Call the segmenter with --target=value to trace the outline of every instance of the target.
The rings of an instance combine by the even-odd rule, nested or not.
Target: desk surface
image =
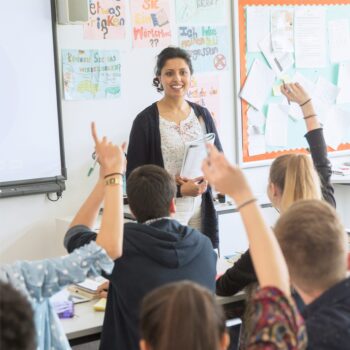
[[[73,318],[69,319],[62,319],[61,321],[65,332],[67,336],[70,340],[90,335],[101,333],[102,326],[104,317],[104,312],[100,312],[94,311],[93,306],[98,300],[96,299],[91,301],[75,305],[75,314]],[[245,296],[244,292],[240,292],[230,297],[223,297],[217,296],[217,302],[222,305],[244,300]],[[222,274],[232,265],[226,261],[222,259],[218,259],[217,266],[217,270],[218,274]]]

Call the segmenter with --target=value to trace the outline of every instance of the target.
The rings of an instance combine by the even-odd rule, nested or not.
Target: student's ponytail
[[[300,154],[289,154],[278,157],[271,166],[270,175],[270,181],[274,184],[281,190],[282,194],[280,208],[283,211],[287,210],[294,202],[304,199],[321,199],[322,197],[320,179],[313,165],[311,158],[306,155]]]

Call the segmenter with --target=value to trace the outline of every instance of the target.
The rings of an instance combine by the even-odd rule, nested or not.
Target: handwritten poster
[[[186,50],[190,53],[195,73],[197,72],[216,71],[226,70],[228,63],[228,28],[225,26],[200,26],[196,27],[190,26],[181,26],[178,28],[179,40],[179,46]]]
[[[217,127],[219,126],[220,122],[220,83],[219,76],[215,74],[208,75],[196,75],[192,77],[190,87],[187,96],[189,100],[202,106],[207,108],[211,114],[214,120]]]
[[[117,98],[120,94],[120,74],[121,68],[119,51],[115,50],[62,50],[62,64],[64,92],[64,98],[67,100],[81,100],[107,98]]]
[[[176,0],[176,13],[177,23],[182,24],[211,24],[215,23],[217,24],[224,23],[225,19],[225,13],[224,0]]]
[[[158,48],[169,46],[171,42],[170,11],[169,0],[131,0],[130,2],[132,22],[132,30],[133,48]]]
[[[89,20],[84,26],[84,39],[100,40],[101,39],[125,39],[125,0],[89,0]]]

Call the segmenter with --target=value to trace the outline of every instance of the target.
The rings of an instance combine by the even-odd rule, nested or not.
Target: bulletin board
[[[329,20],[346,19],[350,22],[350,4],[348,0],[306,0],[302,1],[294,0],[239,0],[234,2],[233,26],[234,36],[233,35],[235,54],[235,77],[236,103],[237,127],[237,154],[240,165],[246,167],[251,167],[268,164],[275,158],[282,154],[291,153],[307,153],[307,145],[304,135],[306,131],[304,119],[296,120],[288,117],[288,145],[283,147],[269,146],[260,154],[250,154],[249,150],[248,113],[249,108],[252,108],[249,103],[239,97],[239,93],[243,87],[253,61],[257,59],[268,66],[268,64],[264,56],[261,52],[248,52],[247,45],[247,23],[246,11],[248,6],[263,6],[271,8],[269,9],[285,8],[295,9],[303,6],[314,5],[323,6],[326,10],[326,28]],[[339,65],[331,62],[328,56],[327,66],[323,68],[307,69],[296,69],[295,64],[290,69],[288,73],[293,76],[297,71],[309,79],[314,81],[319,77],[323,77],[335,85],[337,85]],[[347,128],[344,132],[344,136],[341,144],[335,149],[328,147],[329,155],[344,155],[349,153],[350,149],[350,128],[348,123]],[[266,118],[267,110],[268,103],[278,103],[285,99],[283,96],[274,96],[272,90],[270,95],[265,102],[262,111]],[[350,104],[340,106],[345,112],[350,112]],[[277,78],[275,83],[282,82]]]

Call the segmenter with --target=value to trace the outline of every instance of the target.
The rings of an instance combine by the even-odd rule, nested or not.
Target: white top
[[[160,115],[159,121],[159,125],[161,141],[161,148],[164,164],[164,168],[173,176],[180,174],[186,142],[195,140],[203,136],[203,132],[201,124],[198,118],[195,114],[192,108],[187,118],[181,121],[179,126],[174,122],[166,120],[165,118]]]

